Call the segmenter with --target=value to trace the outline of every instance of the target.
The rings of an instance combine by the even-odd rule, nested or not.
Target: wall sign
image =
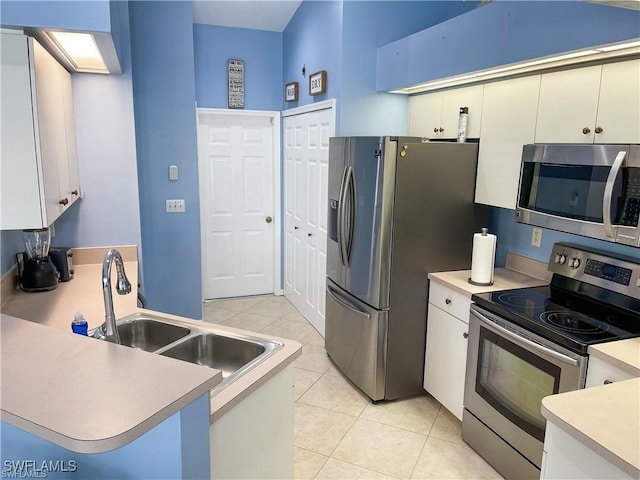
[[[285,89],[285,101],[289,102],[298,100],[298,82],[294,82],[292,83],[286,84]]]
[[[309,78],[309,95],[316,95],[326,93],[327,89],[327,72],[323,70],[318,72],[311,74]]]
[[[230,59],[228,62],[228,104],[229,108],[235,108],[240,109],[244,108],[244,61],[235,59]]]

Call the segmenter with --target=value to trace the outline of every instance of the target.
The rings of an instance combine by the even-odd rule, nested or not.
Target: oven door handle
[[[497,324],[489,318],[483,315],[473,308],[470,311],[473,316],[494,328],[506,337],[531,348],[544,353],[556,359],[573,366],[579,366],[579,361],[570,357],[545,346],[532,341],[517,334]]]
[[[606,182],[603,199],[603,222],[606,236],[609,238],[615,238],[615,234],[611,217],[611,209],[613,190],[615,181],[624,162],[626,154],[626,151],[620,151],[617,155],[613,163]]]

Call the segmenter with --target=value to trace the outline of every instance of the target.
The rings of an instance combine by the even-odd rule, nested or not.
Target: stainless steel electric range
[[[554,244],[548,268],[553,274],[550,285],[473,295],[471,309],[462,430],[462,438],[506,478],[539,478],[546,422],[540,411],[542,397],[549,395],[584,388],[588,360],[587,351],[589,345],[640,336],[640,259],[618,256],[569,244]]]

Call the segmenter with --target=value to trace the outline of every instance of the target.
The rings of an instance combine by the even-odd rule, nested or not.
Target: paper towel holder
[[[491,286],[495,283],[493,280],[489,282],[479,282],[473,281],[470,276],[468,279],[468,283],[469,283],[476,286]],[[482,236],[487,236],[488,232],[488,228],[482,228],[481,231]]]

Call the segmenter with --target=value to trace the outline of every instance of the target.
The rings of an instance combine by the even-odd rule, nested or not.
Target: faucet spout
[[[116,290],[119,295],[124,295],[131,292],[131,284],[128,279],[125,272],[123,258],[117,249],[111,249],[106,254],[103,261],[102,276],[102,283],[105,308],[105,322],[100,328],[102,334],[105,340],[114,343],[120,343],[120,338],[116,326],[116,320],[114,311],[112,294],[111,289],[111,266],[115,261],[117,273],[117,279]]]

